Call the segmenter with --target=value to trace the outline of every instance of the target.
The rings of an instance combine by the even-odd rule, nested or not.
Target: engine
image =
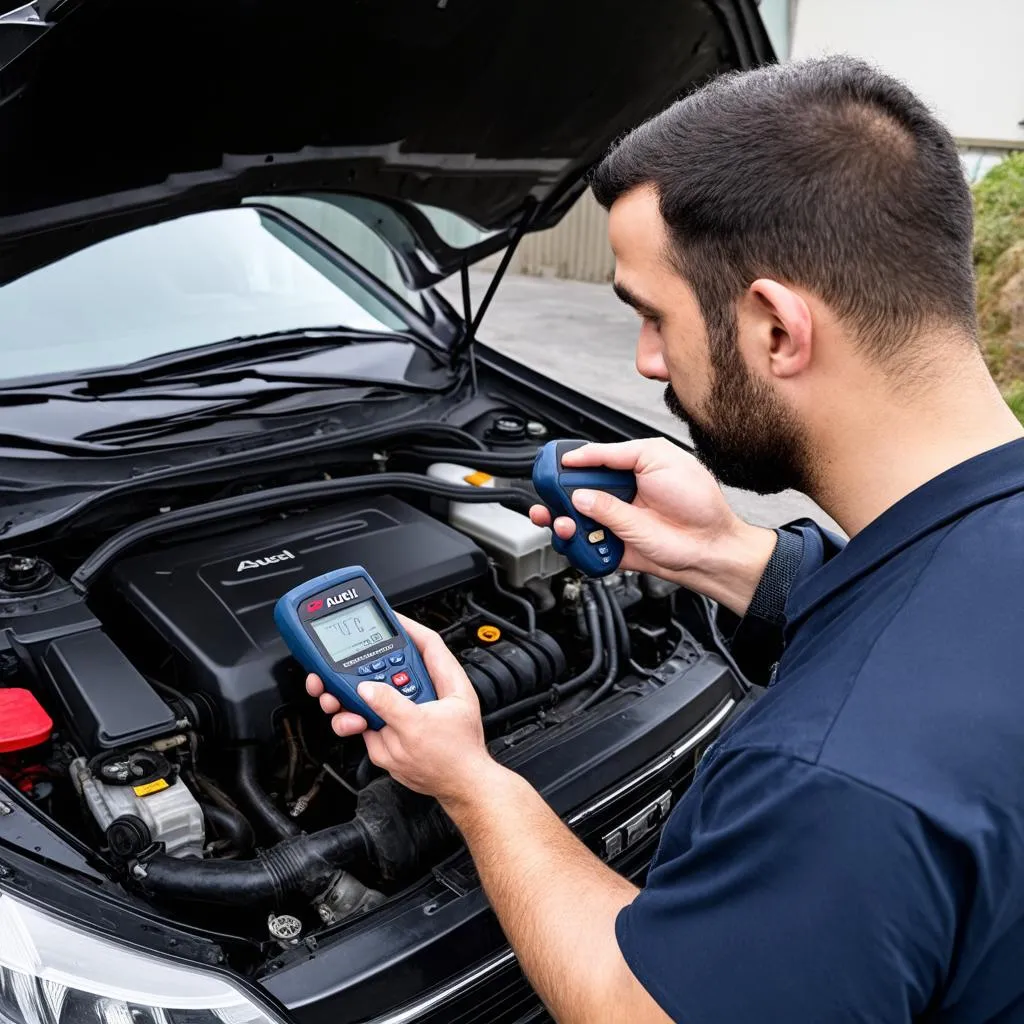
[[[304,675],[278,634],[271,615],[277,598],[295,584],[344,565],[365,565],[393,606],[439,631],[461,661],[479,697],[489,741],[502,749],[531,741],[631,689],[656,686],[662,665],[701,658],[701,648],[674,615],[675,587],[634,573],[618,573],[599,582],[582,580],[551,547],[548,532],[498,502],[420,501],[382,495],[207,524],[163,538],[117,560],[85,601],[42,557],[0,558],[0,772],[59,823],[95,848],[128,888],[181,916],[218,921],[228,906],[239,934],[263,931],[280,940],[366,912],[415,879],[457,844],[457,835],[434,802],[404,789],[372,765],[359,738],[339,740],[304,690]],[[494,481],[469,467],[437,462],[427,476],[485,489]]]
[[[199,691],[214,702],[223,737],[230,742],[266,743],[274,733],[276,721],[300,691],[303,678],[274,625],[272,614],[275,601],[289,588],[338,567],[363,564],[394,606],[403,606],[476,582],[488,572],[488,557],[472,540],[437,519],[392,496],[337,505],[259,525],[196,537],[187,543],[125,559],[112,569],[112,585],[121,606],[115,612],[148,637],[154,651],[173,652],[172,679],[186,689]]]

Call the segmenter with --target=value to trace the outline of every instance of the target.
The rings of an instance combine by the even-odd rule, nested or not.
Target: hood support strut
[[[460,275],[465,331],[453,354],[456,359],[464,354],[468,354],[473,395],[477,392],[477,376],[474,345],[477,331],[502,279],[533,216],[533,207],[526,210],[512,235],[475,315],[472,309],[468,258],[463,259],[460,268]]]

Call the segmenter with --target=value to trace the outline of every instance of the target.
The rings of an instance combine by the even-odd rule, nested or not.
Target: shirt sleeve
[[[777,529],[777,544],[759,582],[746,614],[741,619],[727,614],[719,626],[728,637],[729,648],[739,667],[751,682],[762,685],[767,682],[772,666],[782,655],[786,604],[792,590],[809,577],[844,546],[845,540],[808,519],[802,519]]]
[[[616,933],[621,952],[638,980],[671,1018],[681,1024],[734,1024],[741,1021],[780,1022],[909,1022],[925,1010],[939,987],[952,950],[956,924],[951,852],[911,808],[840,774],[775,753],[723,752],[700,775],[670,818],[645,889],[617,916]]]

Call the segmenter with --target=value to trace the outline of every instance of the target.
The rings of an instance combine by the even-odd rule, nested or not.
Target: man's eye
[[[649,327],[655,330],[659,330],[661,325],[661,319],[658,317],[647,315],[642,315],[641,318],[644,326]]]

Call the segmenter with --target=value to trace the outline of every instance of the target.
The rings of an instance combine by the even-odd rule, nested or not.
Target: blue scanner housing
[[[344,708],[365,718],[370,729],[378,730],[386,724],[357,694],[358,683],[369,680],[389,683],[417,704],[437,699],[436,694],[419,654],[376,584],[362,566],[352,566],[327,573],[292,588],[276,602],[273,620],[294,657],[307,671],[319,675],[327,691],[339,699]]]
[[[591,577],[605,576],[616,570],[624,554],[624,543],[608,528],[577,511],[570,500],[576,489],[602,490],[626,502],[632,502],[637,490],[635,476],[631,472],[600,467],[562,468],[561,459],[564,453],[588,443],[577,438],[549,441],[538,451],[533,467],[532,482],[541,500],[549,509],[553,517],[565,516],[574,520],[576,529],[572,539],[565,541],[552,531],[552,545],[557,552],[567,558],[576,569]]]

